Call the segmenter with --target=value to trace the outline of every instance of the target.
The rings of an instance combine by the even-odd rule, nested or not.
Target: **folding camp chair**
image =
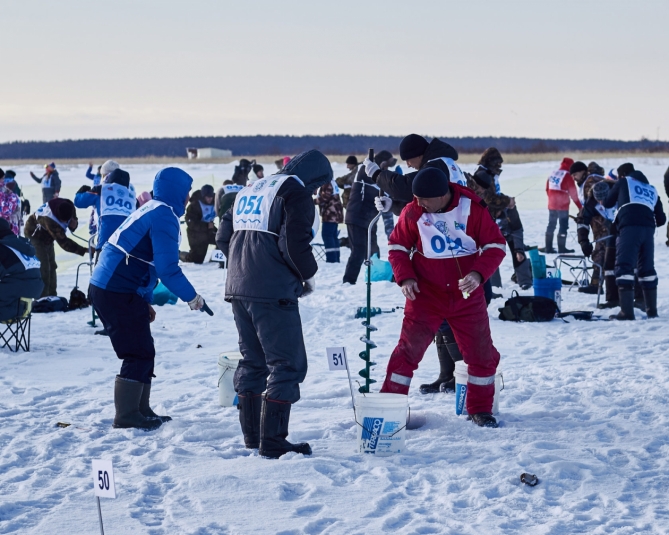
[[[14,318],[0,322],[0,340],[2,348],[7,347],[14,352],[18,352],[19,348],[29,353],[30,349],[30,333],[31,323],[32,299],[28,298],[22,298],[18,301],[17,308],[17,314]]]
[[[592,271],[593,267],[588,264],[588,259],[584,255],[568,254],[558,254],[554,260],[554,267],[562,273],[563,271],[563,266],[568,266],[570,274],[574,279],[569,289],[570,291],[573,287],[588,286],[590,282],[590,276],[589,271]]]

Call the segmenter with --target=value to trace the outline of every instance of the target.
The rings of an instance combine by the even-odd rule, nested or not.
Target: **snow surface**
[[[310,441],[315,454],[309,458],[292,453],[272,462],[244,448],[236,409],[217,406],[217,357],[223,351],[236,349],[237,335],[229,305],[223,301],[225,272],[213,264],[183,268],[215,312],[214,318],[190,311],[184,303],[160,308],[153,330],[158,354],[152,397],[155,411],[175,417],[156,432],[112,429],[114,377],[120,365],[107,339],[92,335],[89,310],[33,316],[31,353],[0,352],[0,533],[43,534],[97,533],[98,523],[91,478],[91,459],[113,459],[118,499],[101,501],[106,533],[189,534],[447,533],[628,534],[669,532],[669,438],[667,434],[669,277],[664,227],[656,233],[656,265],[660,276],[659,319],[631,323],[558,321],[547,324],[514,324],[497,320],[500,298],[488,307],[494,340],[501,353],[505,384],[500,403],[500,430],[481,429],[455,415],[453,394],[420,396],[416,385],[435,379],[438,369],[435,345],[431,346],[413,382],[410,406],[427,414],[426,426],[407,435],[406,453],[385,459],[356,453],[356,431],[345,372],[329,372],[324,353],[327,346],[346,345],[354,372],[363,365],[355,356],[364,347],[358,339],[364,330],[352,313],[365,303],[365,285],[341,286],[344,264],[320,264],[316,293],[300,302],[310,366],[299,403],[293,407],[290,439]],[[544,183],[555,162],[504,166],[503,191],[517,196],[529,244],[541,243],[547,219]],[[375,318],[375,378],[381,383],[387,361],[398,338],[402,315],[400,311]],[[232,165],[183,165],[201,184],[214,181],[217,186],[231,174]],[[374,283],[372,305],[387,308],[404,304],[399,289],[391,283]],[[78,258],[58,251],[60,295],[69,295]],[[659,189],[669,160],[633,159]],[[65,197],[85,182],[83,166],[61,169]],[[564,291],[563,309],[594,309],[595,296]],[[138,191],[149,189],[155,166],[127,166]],[[30,184],[26,168],[17,167],[20,182],[37,207],[38,187]],[[502,265],[505,298],[517,287],[510,282],[511,262],[508,257]],[[519,482],[521,472],[536,473],[541,483],[533,489]],[[575,225],[571,222],[570,243],[575,247]],[[70,422],[72,427],[58,429],[55,422]],[[335,165],[335,175],[343,174],[343,165]],[[601,162],[609,169],[621,161]],[[386,240],[379,229],[384,254]]]

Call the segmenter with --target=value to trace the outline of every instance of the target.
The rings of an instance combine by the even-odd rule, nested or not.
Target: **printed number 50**
[[[100,489],[109,490],[109,477],[107,471],[98,471],[98,479],[99,487]]]

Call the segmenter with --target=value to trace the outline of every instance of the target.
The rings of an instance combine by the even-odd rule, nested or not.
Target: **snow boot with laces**
[[[140,402],[145,384],[141,382],[116,376],[114,395],[114,401],[116,412],[113,424],[113,428],[135,428],[142,429],[147,431],[156,429],[161,426],[162,420],[155,418],[146,418],[139,410]]]
[[[144,384],[142,395],[140,399],[139,412],[146,418],[157,418],[163,423],[173,420],[170,416],[159,416],[152,410],[150,406],[150,402],[151,384]]]
[[[262,394],[253,394],[251,391],[238,394],[239,405],[238,403],[239,414],[239,418],[244,438],[245,447],[249,449],[255,449],[259,448],[260,442],[260,433],[262,402]]]
[[[487,413],[483,412],[483,413],[472,414],[468,416],[468,420],[470,420],[474,423],[480,427],[491,428],[498,428],[499,425],[494,417],[491,413]]]
[[[276,459],[289,452],[294,452],[306,455],[312,455],[312,450],[308,443],[299,443],[293,444],[287,441],[291,404],[288,402],[277,401],[268,399],[266,393],[263,397],[260,427],[260,437],[259,454],[263,457]]]

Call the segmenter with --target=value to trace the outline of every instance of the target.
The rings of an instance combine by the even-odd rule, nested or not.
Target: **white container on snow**
[[[355,413],[357,418],[359,452],[373,454],[381,457],[404,452],[408,402],[408,396],[399,394],[385,393],[370,393],[362,396],[357,397],[355,403],[356,409]]]
[[[468,365],[462,360],[456,362],[454,375],[455,379],[455,403],[456,415],[467,414],[466,402],[468,375]],[[503,377],[503,373],[498,370],[495,379],[495,389],[493,401],[492,414],[498,414],[499,410],[499,394],[504,388]]]
[[[218,378],[219,400],[220,406],[227,407],[236,406],[238,403],[237,395],[234,389],[233,378],[239,362],[244,357],[238,352],[226,352],[220,354],[218,361]]]

